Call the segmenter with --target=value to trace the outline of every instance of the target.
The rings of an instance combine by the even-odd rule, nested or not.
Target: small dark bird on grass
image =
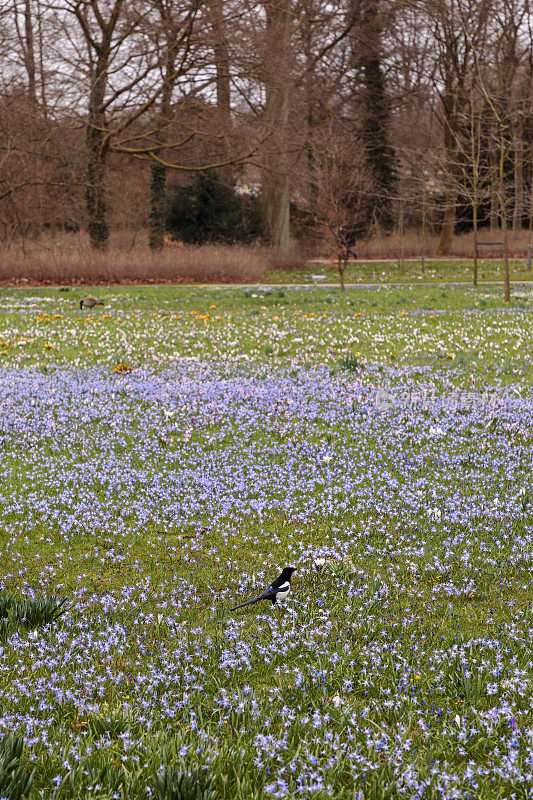
[[[104,302],[102,300],[98,300],[92,297],[88,297],[80,300],[80,309],[86,308],[90,309],[98,305],[104,305]]]
[[[292,567],[285,567],[279,577],[275,579],[265,591],[259,596],[239,605],[231,609],[229,613],[246,606],[252,605],[262,600],[271,600],[273,605],[279,601],[285,599],[290,590],[290,582],[292,574],[296,568]]]

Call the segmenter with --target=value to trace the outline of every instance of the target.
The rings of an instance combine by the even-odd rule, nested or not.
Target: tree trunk
[[[36,85],[36,71],[32,17],[31,0],[25,0],[24,11],[25,36],[24,61],[28,79],[28,91],[30,102],[35,110],[38,106]]]
[[[423,175],[423,186],[422,209],[422,242],[421,265],[421,269],[423,274],[425,273],[426,251],[426,240],[427,218],[427,194],[425,177]]]
[[[375,181],[375,194],[369,210],[369,220],[376,220],[379,226],[386,230],[391,230],[394,223],[392,207],[397,188],[396,154],[390,140],[390,116],[385,77],[382,66],[382,42],[381,5],[380,0],[364,0],[362,7],[362,27],[359,45],[360,60],[363,70],[363,112],[362,131],[366,149],[367,163]]]
[[[287,251],[290,246],[290,191],[287,148],[288,121],[289,115],[289,84],[287,73],[289,66],[289,48],[291,29],[291,18],[288,1],[285,0],[281,3],[266,3],[268,63],[264,64],[266,98],[265,109],[265,123],[270,134],[266,140],[263,158],[262,189],[261,197],[262,205],[262,221],[263,239],[266,244],[278,250]]]
[[[398,218],[398,232],[400,249],[399,250],[399,256],[398,265],[401,273],[403,274],[405,266],[405,257],[404,234],[404,205],[403,200],[400,200]]]
[[[88,217],[88,230],[91,246],[96,249],[104,250],[108,248],[109,230],[107,223],[107,216],[105,176],[105,155],[96,142],[90,142],[89,147],[89,153],[86,177],[86,205]]]
[[[513,223],[513,230],[519,230],[523,227],[524,205],[524,162],[522,126],[517,121],[514,131],[513,163],[514,175],[514,200]]]
[[[88,152],[88,157],[86,177],[86,204],[88,219],[88,230],[91,246],[96,249],[104,250],[108,248],[109,231],[106,214],[106,160],[108,149],[105,133],[104,99],[108,62],[108,54],[104,51],[97,61],[89,96],[89,107],[86,134],[86,141]]]
[[[166,218],[166,170],[164,166],[154,162],[151,167],[150,198],[149,237],[149,244],[151,250],[160,251],[164,248],[164,241]]]
[[[396,154],[390,140],[390,115],[389,102],[386,91],[386,81],[382,66],[382,15],[381,0],[351,0],[351,12],[354,24],[354,33],[352,41],[352,57],[354,69],[362,74],[362,88],[361,131],[366,153],[366,161],[375,184],[374,191],[368,202],[367,216],[369,226],[374,220],[384,230],[391,230],[394,224],[393,205],[397,190]]]
[[[164,240],[166,224],[166,166],[154,161],[151,166],[150,195],[149,232],[149,246],[152,251],[162,251],[164,247]],[[157,133],[158,144],[163,145],[167,140],[167,128],[172,119],[172,92],[175,81],[175,67],[176,57],[175,40],[172,36],[170,24],[167,19],[167,25],[165,65],[159,117],[159,127]],[[160,150],[161,156],[164,150]]]
[[[342,291],[346,290],[344,279],[344,272],[347,264],[343,260],[341,254],[339,254],[338,259],[338,269],[341,289]]]
[[[263,171],[262,188],[262,218],[263,236],[266,243],[275,249],[286,251],[290,248],[290,195],[289,178],[285,163],[281,165],[276,157],[267,159],[267,168]]]
[[[305,63],[305,78],[304,83],[306,140],[305,151],[309,185],[309,216],[310,222],[306,231],[306,238],[311,246],[318,247],[319,242],[318,225],[318,204],[319,188],[317,178],[317,170],[316,157],[313,139],[317,128],[316,115],[316,109],[317,101],[315,96],[317,76],[316,69],[315,52],[313,48],[313,28],[306,16],[306,23],[302,35],[302,41],[304,49]],[[314,9],[311,5],[308,10],[312,14]]]
[[[503,237],[504,275],[504,298],[505,302],[510,302],[510,269],[509,260],[508,237],[508,229],[506,217],[506,212],[505,208],[502,208],[501,219]]]
[[[498,185],[499,180],[498,173],[498,161],[497,154],[492,147],[489,156],[491,168],[490,197],[490,230],[495,231],[499,226],[499,208]]]
[[[444,256],[450,255],[452,247],[456,218],[456,206],[457,198],[454,190],[449,189],[446,193],[445,198],[445,204],[444,215],[439,239],[435,255]]]
[[[47,89],[46,80],[46,72],[44,63],[46,47],[43,41],[42,19],[42,15],[40,12],[37,17],[38,45],[39,61],[40,107],[41,113],[47,121],[49,116],[48,109]]]
[[[508,221],[507,217],[508,211],[508,204],[505,181],[505,166],[508,153],[506,146],[507,141],[506,136],[507,131],[504,128],[500,133],[500,147],[498,177],[498,190],[503,246],[504,298],[505,302],[510,302],[510,271],[509,260],[508,237]]]
[[[474,249],[473,277],[473,284],[476,288],[478,284],[478,207],[477,200],[474,200],[473,207],[473,227]]]
[[[441,256],[450,255],[452,246],[456,219],[457,189],[456,190],[457,154],[455,144],[456,129],[455,114],[448,108],[453,107],[454,101],[451,89],[444,103],[446,121],[444,134],[446,159],[446,181],[444,207],[444,214],[439,239],[436,250],[436,255]]]
[[[213,23],[214,34],[213,51],[216,74],[216,97],[222,131],[225,135],[220,147],[220,159],[226,161],[230,159],[230,150],[228,138],[231,125],[231,93],[230,60],[223,4],[223,0],[210,0],[210,7]],[[233,185],[234,179],[234,171],[231,165],[226,165],[218,170],[219,179],[227,185]]]
[[[459,103],[457,82],[454,67],[453,52],[448,48],[444,55],[443,64],[445,87],[442,97],[444,124],[445,174],[445,183],[444,212],[440,235],[435,255],[445,256],[450,255],[451,251],[456,219],[457,192],[458,178],[457,174],[458,156],[457,150],[458,122],[457,112]]]

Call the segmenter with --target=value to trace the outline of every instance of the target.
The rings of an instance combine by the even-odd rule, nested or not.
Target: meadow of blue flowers
[[[153,778],[174,767],[195,771],[212,800],[458,798],[533,798],[532,509],[531,293],[525,288],[509,311],[492,297],[456,290],[460,299],[414,292],[397,304],[398,292],[334,294],[179,290],[160,290],[109,290],[107,306],[96,314],[80,314],[70,296],[56,292],[5,294],[0,298],[0,457],[0,589],[28,598],[49,594],[69,600],[60,619],[42,627],[7,625],[0,639],[0,735],[18,734],[25,744],[19,767],[33,773],[32,798],[182,797],[161,792]],[[287,564],[297,567],[290,596],[280,609],[262,604],[230,615],[227,608],[254,595]]]

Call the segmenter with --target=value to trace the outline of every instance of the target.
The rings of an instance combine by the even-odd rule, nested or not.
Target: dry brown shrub
[[[305,267],[307,261],[317,253],[311,252],[302,245],[292,242],[290,250],[286,252],[279,250],[270,250],[266,249],[263,251],[268,263],[269,269],[280,270],[285,270],[301,268]]]
[[[145,283],[234,283],[258,281],[269,266],[267,253],[257,247],[204,245],[198,247],[166,248],[160,253],[152,253],[147,246],[145,234],[135,234],[131,232],[117,232],[112,235],[109,249],[105,252],[94,251],[90,247],[86,233],[71,234],[25,242],[24,247],[12,245],[0,251],[0,282],[7,284],[32,283],[58,285],[83,285]]]
[[[356,248],[359,259],[372,259],[399,258],[402,251],[402,242],[397,232],[386,236],[376,236],[368,240],[357,243]],[[426,234],[425,241],[418,230],[407,230],[403,237],[403,252],[405,257],[419,259],[424,252],[426,258],[434,259],[439,239],[438,235]],[[533,242],[533,234],[527,230],[508,231],[509,245],[509,250],[511,257],[524,258],[528,244]],[[474,250],[473,234],[470,232],[453,237],[451,258],[473,258]],[[482,242],[502,242],[502,232],[497,230],[493,231],[480,230],[477,239]],[[501,258],[503,249],[497,245],[493,247],[480,247],[480,258]]]
[[[124,284],[139,283],[248,283],[260,281],[267,269],[283,269],[303,268],[308,260],[319,251],[325,258],[330,255],[328,246],[318,247],[313,254],[297,244],[287,254],[256,247],[213,245],[173,247],[166,248],[160,253],[153,253],[148,249],[146,232],[116,231],[111,236],[109,251],[102,253],[91,250],[86,233],[67,233],[11,244],[0,249],[0,283],[7,285],[27,284],[70,285]],[[359,260],[371,259],[400,258],[401,242],[397,233],[357,243],[356,247]],[[434,258],[438,237],[427,235],[424,247],[420,234],[415,231],[406,231],[403,242],[403,251],[406,258],[419,259],[424,249],[426,258]],[[509,249],[512,257],[524,258],[527,246],[531,241],[529,231],[509,231]],[[451,258],[471,258],[473,253],[473,236],[469,233],[454,238]],[[481,258],[501,257],[501,247],[482,247]],[[501,231],[482,232],[479,237],[481,241],[501,241]]]

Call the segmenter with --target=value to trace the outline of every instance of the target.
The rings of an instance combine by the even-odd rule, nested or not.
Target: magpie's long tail
[[[236,610],[244,607],[252,605],[265,598],[262,596],[260,596],[238,605],[235,607],[229,610],[229,614]]]

